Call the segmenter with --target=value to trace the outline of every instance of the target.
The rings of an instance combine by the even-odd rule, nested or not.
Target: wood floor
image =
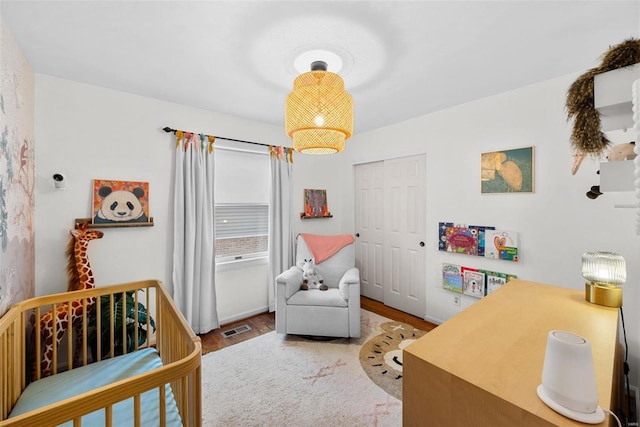
[[[250,318],[227,324],[206,334],[200,335],[202,343],[202,353],[205,354],[258,336],[275,330],[275,313],[263,313]],[[374,300],[365,297],[361,297],[361,308],[366,310],[394,320],[409,324],[418,329],[428,331],[432,330],[436,325],[414,316],[394,309]],[[247,325],[252,329],[234,336],[224,337],[221,333],[242,325]]]

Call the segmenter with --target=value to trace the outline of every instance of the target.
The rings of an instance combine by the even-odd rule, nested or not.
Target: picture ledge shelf
[[[139,222],[117,223],[108,223],[94,224],[91,222],[92,218],[76,218],[74,222],[74,228],[78,228],[82,224],[88,222],[88,228],[109,228],[132,227],[145,227],[154,226],[154,222],[153,217],[149,217],[149,222]]]
[[[303,212],[300,213],[300,218],[303,219],[314,219],[327,218],[331,218],[334,216],[330,214],[321,216],[309,216],[307,215]]]

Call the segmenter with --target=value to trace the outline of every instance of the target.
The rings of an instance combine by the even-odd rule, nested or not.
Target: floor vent
[[[229,330],[221,332],[221,335],[226,338],[234,336],[247,331],[251,330],[251,328],[249,325],[245,324]]]

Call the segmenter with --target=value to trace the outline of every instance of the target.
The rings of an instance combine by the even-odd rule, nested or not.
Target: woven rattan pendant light
[[[322,61],[316,61],[311,64],[311,71],[301,74],[294,80],[293,91],[287,96],[285,115],[285,128],[287,135],[293,139],[293,148],[299,152],[309,154],[331,154],[343,151],[345,144],[345,140],[351,137],[353,129],[353,102],[350,94],[345,91],[343,80],[339,75],[327,71],[327,64]]]

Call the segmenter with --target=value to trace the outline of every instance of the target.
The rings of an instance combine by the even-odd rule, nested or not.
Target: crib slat
[[[112,427],[113,423],[113,410],[112,405],[108,405],[105,409],[105,427]]]
[[[2,384],[0,384],[0,401],[1,405],[0,410],[1,419],[6,419],[9,409],[9,397],[8,388],[9,384],[8,372],[9,372],[7,364],[9,360],[0,360],[0,380],[2,380]],[[0,348],[1,354],[10,354],[8,352],[7,343],[8,333],[3,333],[0,336]]]
[[[39,305],[35,310],[35,339],[36,343],[35,372],[35,378],[40,380],[41,376],[42,349],[41,344],[42,334],[40,321],[41,315],[41,310]]]
[[[73,426],[76,427],[81,427],[82,425],[81,417],[77,417],[73,419]]]
[[[202,419],[202,408],[201,395],[200,391],[202,390],[201,377],[201,368],[202,367],[198,366],[194,374],[194,392],[192,396],[192,405],[194,409],[194,419],[198,420],[195,425],[199,426]]]
[[[141,426],[141,421],[140,400],[140,394],[135,394],[134,397],[134,425],[137,427]]]
[[[189,413],[188,412],[187,410],[189,406],[188,397],[188,384],[187,377],[186,375],[181,378],[181,402],[180,400],[181,406],[181,412],[185,413]],[[185,423],[186,427],[190,426],[189,425],[189,421],[191,421],[187,419]]]
[[[111,312],[110,321],[110,357],[114,357],[114,342],[115,332],[114,327],[115,329],[114,302],[114,295],[110,293],[110,314]]]
[[[96,343],[97,355],[93,355],[98,361],[102,360],[102,339],[101,335],[102,327],[101,317],[102,319],[101,308],[101,297],[97,297],[95,306],[96,308]]]
[[[21,370],[21,381],[19,386],[20,388],[16,394],[16,398],[20,395],[21,391],[26,387],[27,371],[28,373],[27,359],[28,358],[24,357],[27,351],[27,346],[26,333],[19,333],[20,338],[17,342],[19,347],[15,352],[15,357],[19,358],[20,362]],[[26,319],[27,314],[31,311],[27,311],[20,316],[19,331],[26,331],[28,323],[31,327],[32,325]],[[18,387],[17,381],[14,386]],[[30,350],[33,351],[32,347]]]
[[[139,339],[138,334],[139,328],[140,322],[139,324],[138,307],[138,292],[137,290],[134,294],[134,350],[138,351],[139,345],[138,346]]]
[[[126,319],[126,314],[128,309],[127,306],[126,292],[122,292],[122,299],[121,301],[123,313],[123,315],[122,313],[123,319],[121,327],[122,339],[122,355],[127,354],[127,342]]]
[[[3,354],[12,354],[8,352],[13,351],[11,344],[11,335],[15,334],[15,323],[11,323],[13,324],[8,329],[4,340],[3,338]],[[3,361],[4,369],[3,377],[8,379],[11,378],[13,369],[11,362],[11,358],[7,358],[7,359],[4,363]],[[13,396],[14,390],[12,390],[12,384],[7,384],[7,387],[3,387],[4,389],[4,394],[6,397],[2,400],[6,400],[8,405],[13,401],[15,397]],[[9,412],[11,407],[7,405],[6,411]],[[4,353],[5,351],[8,353]]]
[[[70,300],[67,304],[67,316],[68,321],[67,326],[67,370],[73,370],[73,350],[74,334],[72,322],[72,303]]]
[[[22,316],[18,316],[12,324],[8,339],[9,337],[8,349],[9,355],[8,359],[12,359],[7,372],[5,378],[11,377],[11,381],[8,392],[9,401],[12,405],[18,398],[21,392],[21,387],[22,379],[17,377],[18,373],[22,371],[22,365],[21,356],[25,353],[20,349],[21,337],[23,334],[19,328],[22,326]]]
[[[163,354],[163,346],[164,323],[162,314],[165,310],[165,308],[162,300],[160,297],[158,292],[155,293],[156,313],[156,325],[157,329],[156,333],[155,342],[157,348],[162,358],[163,362],[165,361]],[[163,327],[160,327],[161,324]]]
[[[166,425],[166,392],[165,387],[167,386],[163,384],[159,387],[158,392],[159,390],[159,409],[160,425],[162,426]]]
[[[53,375],[57,374],[57,358],[58,354],[57,343],[57,323],[55,313],[57,313],[57,304],[54,303],[52,306],[52,314],[53,318],[52,323],[52,337],[53,349],[51,373]]]
[[[153,332],[151,329],[151,318],[149,310],[150,305],[149,304],[149,295],[152,291],[147,287],[145,291],[145,296],[144,294],[145,302],[145,307],[147,307],[147,340],[146,344],[148,348],[149,347],[151,346],[151,335]],[[156,304],[156,308],[158,306],[157,302]]]
[[[86,298],[83,298],[83,304],[82,327],[82,346],[81,344],[82,352],[82,366],[86,366],[88,362],[88,350],[89,344],[88,346],[87,316],[88,302]]]

